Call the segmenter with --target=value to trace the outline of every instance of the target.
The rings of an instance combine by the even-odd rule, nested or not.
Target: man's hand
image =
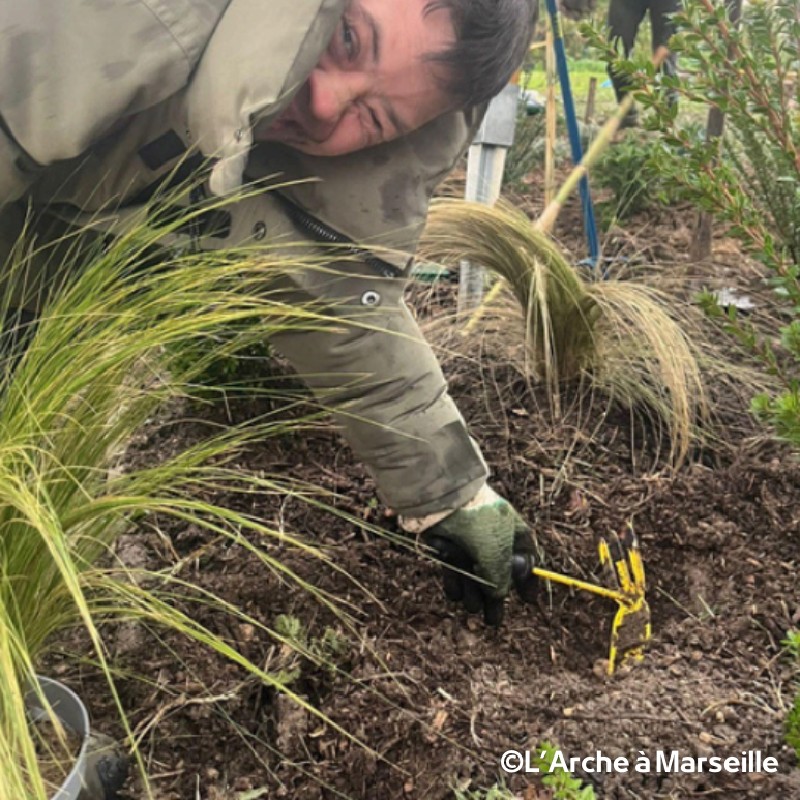
[[[117,800],[119,792],[122,788],[127,778],[128,772],[128,760],[114,741],[106,735],[98,733],[91,733],[87,744],[84,782],[78,800]]]
[[[524,601],[533,602],[535,594],[535,578],[530,574],[534,563],[534,546],[529,528],[509,503],[498,495],[489,486],[484,486],[475,498],[462,508],[451,513],[423,533],[423,541],[434,549],[446,565],[443,569],[444,592],[449,599],[463,603],[469,613],[483,612],[486,624],[497,626],[502,622],[504,601],[512,582],[512,557],[519,565],[521,559],[527,560],[527,570],[517,570],[513,580],[514,586]]]

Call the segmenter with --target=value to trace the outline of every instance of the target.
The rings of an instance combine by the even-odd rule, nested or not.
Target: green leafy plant
[[[787,716],[785,726],[785,741],[793,750],[797,759],[800,760],[800,689],[795,696],[792,707]]]
[[[295,653],[313,663],[320,665],[331,675],[336,673],[338,665],[348,650],[348,639],[339,631],[329,626],[325,627],[321,636],[311,636],[303,623],[297,616],[282,614],[275,619],[274,628],[277,638],[287,646]],[[300,675],[300,668],[295,668],[292,676],[295,681]]]
[[[637,100],[649,110],[647,125],[662,132],[664,147],[654,155],[653,163],[665,181],[725,225],[768,270],[768,279],[786,316],[773,315],[771,331],[760,332],[733,311],[726,314],[705,297],[704,304],[738,340],[763,362],[769,374],[775,376],[780,388],[756,396],[752,410],[776,431],[778,436],[800,446],[800,399],[797,366],[800,355],[800,328],[796,319],[800,311],[800,146],[800,82],[796,76],[800,57],[800,21],[795,4],[760,1],[746,4],[740,25],[729,19],[727,5],[706,0],[688,0],[674,19],[677,32],[669,44],[681,66],[680,77],[657,79],[653,68],[644,63],[614,62],[635,82]],[[680,103],[700,102],[724,115],[724,135],[700,140],[664,96],[670,92],[680,97]],[[608,48],[595,31],[594,45]],[[777,350],[771,340],[781,342]]]
[[[732,231],[777,268],[788,253],[795,264],[800,257],[800,205],[798,201],[799,144],[796,106],[800,98],[800,86],[795,75],[800,55],[800,22],[793,4],[762,1],[747,4],[739,26],[729,18],[727,4],[704,0],[687,0],[673,17],[676,33],[668,43],[680,63],[680,75],[671,77],[658,74],[647,58],[623,60],[604,37],[605,32],[585,25],[583,31],[601,56],[629,79],[638,102],[651,112],[645,116],[646,127],[659,132],[663,146],[653,164],[661,173],[661,179],[731,226]],[[692,102],[725,114],[724,136],[707,139],[698,135],[697,122],[677,112]]]
[[[554,800],[595,800],[596,795],[591,785],[584,786],[583,780],[574,777],[565,769],[554,763],[559,748],[548,742],[544,742],[536,748],[536,765],[544,776],[542,780],[543,785],[552,791]]]
[[[793,702],[785,721],[785,741],[794,751],[797,759],[800,760],[800,631],[794,630],[788,632],[784,645],[793,661],[797,670],[798,684]]]
[[[455,800],[515,800],[515,795],[507,789],[503,782],[485,790],[481,789],[475,790],[466,790],[454,789],[454,794]]]
[[[701,102],[725,114],[725,134],[720,138],[698,139],[695,126],[686,125],[651,82],[639,76],[639,99],[653,111],[649,126],[661,130],[671,149],[665,148],[657,164],[667,179],[680,186],[685,195],[723,221],[779,276],[800,260],[800,136],[796,112],[800,89],[794,73],[800,60],[800,20],[792,4],[758,2],[749,4],[738,27],[728,18],[726,6],[706,0],[690,0],[675,18],[677,32],[670,43],[682,66],[680,78],[663,78],[661,83],[683,100]]]
[[[240,332],[233,328],[228,330],[222,330],[189,346],[185,345],[181,347],[183,358],[193,363],[200,359],[206,361],[207,365],[203,372],[195,376],[194,381],[199,386],[206,386],[213,390],[238,388],[245,391],[262,389],[268,376],[271,350],[267,340],[243,343],[239,343],[239,349],[232,349],[232,343],[237,342]],[[210,353],[214,356],[207,358]]]
[[[627,135],[604,152],[592,172],[592,184],[611,191],[611,199],[597,204],[606,224],[632,216],[649,208],[677,200],[677,195],[663,179],[657,164],[661,149],[666,145],[658,138]]]

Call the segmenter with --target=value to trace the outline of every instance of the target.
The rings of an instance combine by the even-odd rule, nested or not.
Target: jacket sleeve
[[[486,465],[447,389],[446,381],[431,346],[427,343],[403,299],[407,274],[435,187],[450,172],[472,140],[483,114],[482,108],[469,113],[444,115],[408,136],[368,150],[337,158],[315,158],[279,148],[265,148],[251,156],[250,167],[254,180],[280,174],[279,190],[319,224],[366,249],[345,260],[336,251],[316,252],[317,259],[333,258],[328,270],[305,270],[296,276],[298,301],[322,302],[338,323],[325,331],[280,335],[273,342],[332,410],[354,452],[372,473],[384,502],[408,519],[459,508],[474,497],[487,475]],[[285,221],[265,219],[268,239],[273,242],[307,240],[314,226]],[[276,202],[269,191],[254,200],[254,208],[265,209]],[[366,252],[392,264],[394,277],[388,277]],[[258,228],[258,221],[251,218],[234,240]]]
[[[232,242],[239,245],[251,232],[267,231],[265,241],[279,248],[281,242],[293,242],[286,255],[298,254],[297,245],[304,241],[318,262],[327,264],[326,269],[302,269],[293,278],[292,302],[321,304],[336,321],[326,330],[278,335],[273,342],[335,415],[356,456],[365,464],[374,477],[383,500],[404,517],[420,517],[460,507],[471,500],[487,477],[486,465],[450,395],[438,362],[403,300],[407,272],[435,185],[450,171],[471,140],[482,114],[478,110],[473,116],[447,115],[406,138],[350,156],[316,160],[279,149],[253,155],[250,166],[255,180],[279,173],[283,192],[314,221],[377,254],[394,267],[394,277],[386,277],[363,252],[343,260],[340,249],[322,251],[308,241],[314,225],[298,225],[298,219],[288,220],[285,210],[270,191],[235,204]]]
[[[377,277],[364,263],[340,263],[317,275],[306,270],[302,279],[305,291],[298,299],[323,300],[334,321],[327,330],[281,334],[272,340],[327,407],[331,408],[357,458],[368,467],[386,504],[406,517],[419,517],[460,507],[474,496],[488,475],[485,463],[449,393],[439,363],[402,298],[405,279]]]
[[[21,196],[43,166],[80,155],[124,119],[163,100],[185,86],[229,0],[47,0],[0,0],[0,206]]]
[[[258,254],[265,247],[268,265],[280,256],[284,264],[277,278],[274,272],[264,272],[265,288],[277,302],[318,311],[324,318],[312,326],[272,335],[271,342],[315,393],[321,405],[331,411],[356,456],[372,474],[383,502],[405,517],[420,517],[461,507],[476,494],[488,475],[486,465],[447,389],[446,381],[435,354],[403,300],[409,256],[390,265],[379,263],[365,252],[335,245],[328,247],[312,240],[275,191],[255,192],[224,205],[229,221],[222,238],[202,237],[198,244],[203,249],[234,248],[234,254],[249,253],[243,269],[260,269]]]

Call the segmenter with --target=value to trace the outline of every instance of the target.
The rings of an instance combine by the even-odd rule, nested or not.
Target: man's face
[[[394,139],[420,127],[446,111],[452,106],[439,84],[436,71],[443,68],[424,60],[424,55],[447,50],[454,40],[453,26],[448,11],[441,9],[423,15],[427,0],[351,0],[325,53],[288,108],[269,127],[256,130],[258,140],[281,142],[308,154],[322,156],[342,155]]]

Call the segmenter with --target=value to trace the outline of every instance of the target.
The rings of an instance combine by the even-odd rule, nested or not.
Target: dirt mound
[[[310,656],[300,658],[246,622],[235,623],[206,604],[191,605],[191,613],[267,669],[292,672],[292,689],[319,709],[326,722],[247,677],[241,669],[177,638],[126,623],[103,629],[119,673],[119,690],[143,749],[157,800],[254,800],[258,797],[441,800],[453,797],[452,787],[489,787],[501,780],[500,755],[508,749],[537,750],[548,740],[569,756],[654,757],[658,750],[687,757],[734,756],[753,750],[779,761],[779,774],[581,774],[601,798],[800,798],[800,773],[781,736],[796,673],[780,646],[788,629],[799,627],[800,467],[793,453],[760,437],[746,410],[746,401],[721,392],[714,398],[716,415],[727,423],[729,446],[692,454],[692,461],[674,473],[660,460],[668,449],[650,423],[585,395],[570,396],[559,419],[503,353],[488,345],[451,339],[442,353],[452,393],[482,445],[498,489],[530,520],[549,567],[585,578],[596,577],[596,536],[633,526],[643,545],[654,639],[643,663],[609,678],[604,671],[613,603],[543,586],[538,608],[510,601],[504,627],[492,631],[447,603],[440,593],[436,568],[410,547],[384,541],[357,522],[386,524],[371,480],[333,430],[325,425],[271,440],[241,456],[241,467],[311,481],[337,494],[338,517],[290,496],[216,496],[214,501],[257,514],[280,529],[301,533],[331,557],[332,567],[276,543],[267,548],[305,580],[349,604],[352,626],[242,548],[165,520],[146,519],[120,543],[119,558],[184,576],[242,609],[254,621],[272,627],[293,623]],[[646,236],[612,235],[609,246],[630,271],[640,258],[668,260],[676,285],[695,290],[742,259],[723,247],[723,261],[700,274],[683,261],[686,211],[642,222]],[[95,669],[67,654],[53,658],[47,669],[83,693],[98,729],[121,735],[107,687]],[[203,424],[177,419],[137,443],[139,452],[158,456],[202,435]],[[445,285],[413,297],[426,319],[453,313],[452,289]],[[537,776],[521,773],[507,779],[507,785],[524,800],[544,798]],[[577,204],[572,204],[560,226],[577,253],[582,251]],[[241,419],[266,411],[264,400],[203,412]],[[64,649],[86,654],[88,645],[77,635],[64,641]],[[127,795],[143,796],[135,780]]]

